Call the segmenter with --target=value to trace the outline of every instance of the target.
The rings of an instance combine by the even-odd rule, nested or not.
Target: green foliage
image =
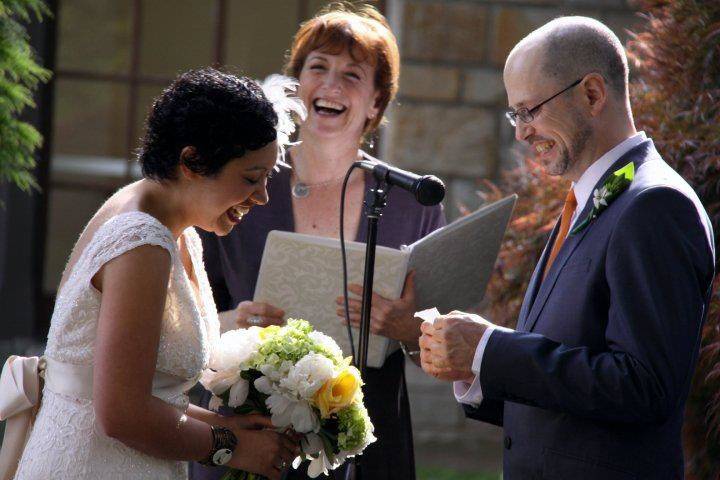
[[[694,187],[711,218],[716,236],[720,230],[720,2],[708,0],[641,0],[638,7],[647,14],[645,26],[628,44],[629,58],[637,74],[637,80],[631,86],[637,124],[654,138],[663,157]],[[687,479],[720,478],[720,295],[716,281],[708,318],[703,330],[702,349],[686,411],[684,438],[687,460]]]
[[[39,20],[50,12],[41,0],[1,0],[0,5],[0,182],[10,181],[26,192],[37,185],[31,171],[35,167],[34,152],[42,143],[42,137],[34,127],[18,118],[26,107],[34,107],[32,93],[39,83],[47,81],[51,73],[36,63],[34,54],[28,42],[28,36],[21,22],[28,22],[34,17]]]
[[[475,473],[459,472],[454,470],[442,468],[423,467],[419,467],[417,474],[419,480],[502,480],[502,474]]]

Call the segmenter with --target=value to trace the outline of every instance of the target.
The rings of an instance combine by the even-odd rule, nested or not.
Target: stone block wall
[[[507,54],[522,37],[553,18],[563,15],[582,15],[594,17],[606,23],[625,41],[629,37],[624,30],[638,20],[636,14],[624,0],[387,0],[386,12],[400,43],[402,60],[401,83],[398,99],[388,112],[389,122],[381,139],[381,157],[411,171],[437,174],[447,183],[448,193],[445,205],[449,219],[459,216],[459,203],[473,210],[482,203],[476,191],[482,178],[496,179],[501,170],[515,166],[520,150],[514,145],[514,132],[503,116],[507,105],[501,71]],[[412,407],[418,464],[457,465],[460,470],[499,471],[502,450],[502,430],[465,419],[452,394],[451,386],[428,377],[417,367],[409,365],[407,371]]]

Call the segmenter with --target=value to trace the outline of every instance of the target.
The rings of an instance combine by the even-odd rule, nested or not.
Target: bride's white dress
[[[51,323],[45,356],[49,359],[46,383],[38,416],[15,477],[17,480],[80,479],[181,479],[187,477],[187,462],[163,460],[146,455],[104,435],[96,421],[91,394],[91,383],[95,341],[102,294],[91,285],[92,276],[108,261],[139,246],[148,244],[163,247],[170,253],[172,264],[155,373],[153,395],[182,410],[188,406],[187,392],[210,361],[211,347],[219,336],[219,325],[211,291],[203,265],[200,239],[192,227],[183,233],[200,289],[199,304],[182,262],[177,244],[170,231],[154,217],[141,212],[128,212],[113,217],[98,229],[80,256],[58,296]],[[69,365],[74,377],[91,379],[71,388],[72,394],[59,388],[54,391],[62,367]]]

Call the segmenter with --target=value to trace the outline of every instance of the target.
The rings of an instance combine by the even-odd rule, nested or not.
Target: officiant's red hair
[[[303,23],[294,38],[285,68],[286,74],[298,79],[308,54],[316,50],[331,54],[339,54],[348,51],[353,60],[360,63],[366,62],[375,68],[375,87],[379,93],[378,104],[379,111],[377,116],[366,123],[364,134],[369,133],[376,129],[382,120],[384,111],[398,90],[400,59],[396,38],[384,16],[370,5],[354,5],[344,2],[332,4],[321,10],[311,19]]]

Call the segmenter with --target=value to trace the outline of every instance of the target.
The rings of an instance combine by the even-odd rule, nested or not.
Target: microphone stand
[[[386,205],[388,192],[391,185],[387,184],[383,175],[375,175],[377,183],[375,187],[367,192],[364,202],[364,211],[367,218],[366,248],[360,330],[358,355],[355,361],[355,365],[360,371],[363,379],[367,369],[367,356],[370,328],[370,318],[373,288],[375,255],[377,242],[377,225],[383,209]],[[362,473],[359,456],[355,456],[347,464],[344,480],[362,480]]]

